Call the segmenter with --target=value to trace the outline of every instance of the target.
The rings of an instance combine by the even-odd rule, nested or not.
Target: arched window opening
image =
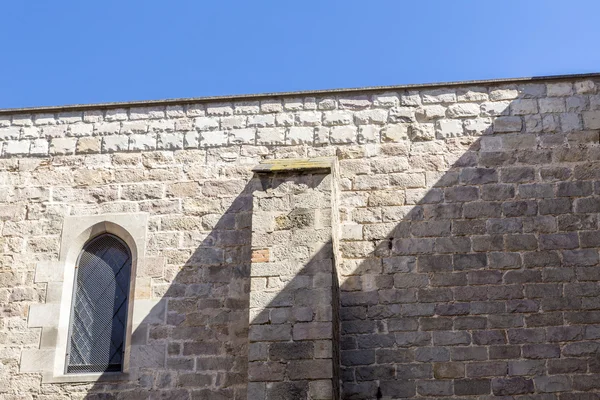
[[[127,314],[132,260],[130,248],[119,238],[110,234],[103,234],[87,242],[80,254],[76,266],[76,272],[66,368],[66,373],[83,373],[117,371],[122,371],[127,321]]]

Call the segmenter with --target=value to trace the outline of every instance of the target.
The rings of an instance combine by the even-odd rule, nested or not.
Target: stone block
[[[60,310],[60,304],[56,303],[52,303],[50,304],[31,304],[29,310],[28,324],[27,326],[31,328],[42,327],[53,327],[58,325],[58,321]]]
[[[48,373],[52,371],[54,366],[54,358],[56,351],[53,347],[46,349],[25,349],[21,350],[21,357],[19,365],[19,373],[35,373],[44,372]]]

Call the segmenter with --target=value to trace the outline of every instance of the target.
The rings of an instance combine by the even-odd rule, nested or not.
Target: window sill
[[[117,382],[129,380],[131,374],[124,372],[106,372],[100,373],[66,374],[62,375],[44,374],[42,378],[42,383],[77,383],[100,382]]]

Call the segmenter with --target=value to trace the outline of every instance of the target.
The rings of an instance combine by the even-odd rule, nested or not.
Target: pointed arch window
[[[66,373],[81,373],[121,371],[123,367],[129,291],[132,261],[131,251],[126,243],[113,234],[103,234],[92,239],[85,244],[77,260],[70,328],[66,360]]]

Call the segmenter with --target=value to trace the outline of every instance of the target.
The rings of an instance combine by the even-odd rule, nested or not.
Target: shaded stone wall
[[[152,398],[187,399],[248,398],[248,330],[255,317],[250,312],[250,278],[252,254],[253,194],[262,187],[251,169],[264,159],[337,157],[339,161],[339,225],[339,259],[342,399],[512,396],[545,399],[596,398],[599,388],[598,222],[600,187],[600,80],[574,77],[569,79],[307,95],[159,106],[0,114],[0,399]],[[38,328],[27,326],[30,306],[47,302],[51,287],[33,280],[38,261],[57,261],[64,216],[148,212],[146,256],[156,261],[139,270],[135,280],[136,294],[164,305],[164,309],[148,309],[145,328],[133,330],[132,340],[140,346],[165,349],[131,358],[135,372],[124,382],[46,384],[36,372],[20,372],[21,352],[47,345]]]

